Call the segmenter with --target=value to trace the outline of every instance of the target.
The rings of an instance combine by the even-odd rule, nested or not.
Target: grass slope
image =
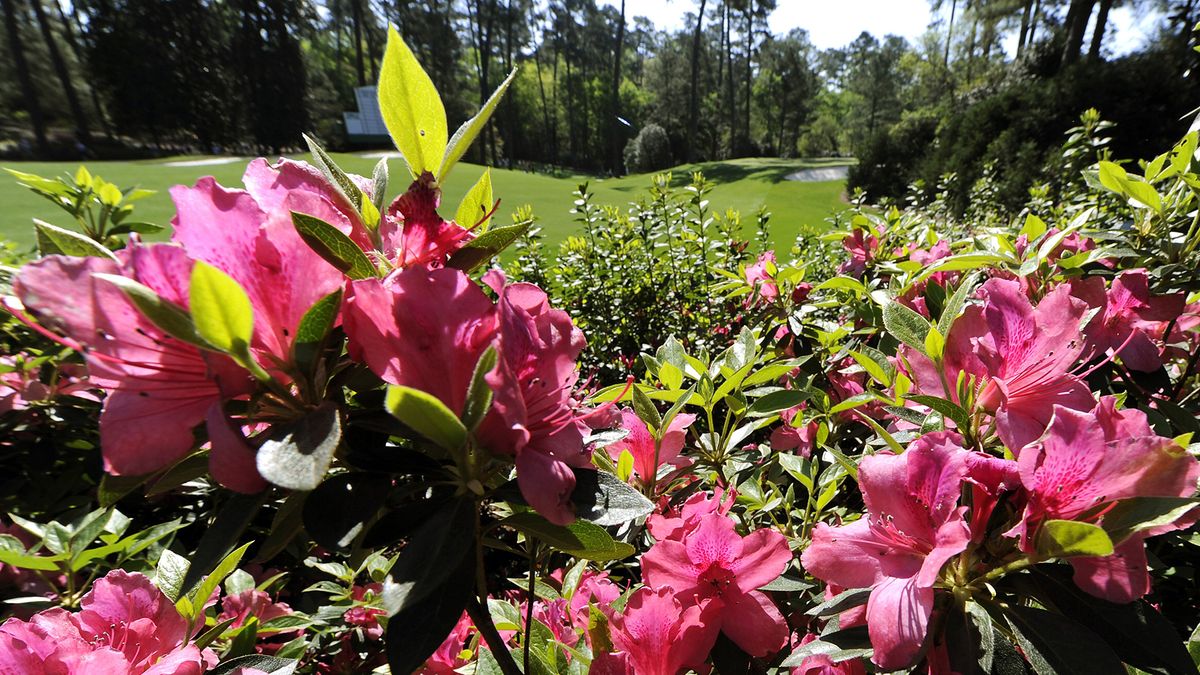
[[[845,206],[842,200],[843,181],[815,182],[787,181],[785,176],[798,169],[846,162],[830,160],[743,159],[681,166],[673,169],[673,184],[686,185],[693,170],[701,170],[716,186],[710,196],[711,207],[722,212],[729,207],[741,212],[749,234],[755,211],[764,204],[770,210],[773,245],[787,249],[799,232],[824,228],[824,218]],[[569,212],[573,202],[572,191],[587,180],[598,204],[626,205],[651,185],[651,175],[634,175],[609,180],[565,173],[556,176],[493,168],[494,192],[501,201],[498,222],[508,222],[509,215],[517,206],[532,204],[549,246],[557,243],[576,231],[577,225]],[[166,166],[170,159],[120,162],[86,161],[89,171],[123,187],[136,186],[155,190],[159,193],[138,202],[135,219],[167,224],[175,212],[167,191],[174,184],[192,184],[201,176],[212,175],[224,186],[239,186],[246,161],[202,166]],[[33,242],[31,219],[37,217],[62,226],[73,226],[62,211],[19,185],[11,175],[0,173],[0,236],[29,247]],[[458,202],[482,172],[482,167],[464,163],[455,168],[446,182],[442,214],[451,217]],[[46,176],[74,173],[76,162],[6,162],[2,166]],[[369,176],[376,159],[340,153],[334,157],[345,170]],[[388,160],[393,183],[388,193],[395,194],[407,185],[404,163],[397,158]],[[193,162],[197,157],[183,157],[176,160]]]

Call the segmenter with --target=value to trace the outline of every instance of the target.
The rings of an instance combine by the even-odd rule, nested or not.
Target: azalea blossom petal
[[[766,657],[778,652],[786,645],[788,634],[788,625],[776,606],[763,592],[753,591],[746,593],[736,591],[723,594],[722,599],[725,605],[721,620],[721,630],[735,643],[753,657]]]
[[[873,661],[881,668],[887,670],[898,670],[911,666],[916,660],[926,637],[933,606],[934,592],[932,588],[919,585],[915,579],[886,578],[873,588],[867,606],[867,622],[871,643],[874,650]]]

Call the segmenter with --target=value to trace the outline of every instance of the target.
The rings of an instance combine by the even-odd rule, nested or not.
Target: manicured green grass
[[[787,249],[799,232],[824,228],[824,218],[845,206],[842,196],[845,181],[803,182],[785,180],[784,176],[802,168],[839,164],[846,160],[803,160],[745,159],[677,167],[672,173],[675,185],[686,185],[693,170],[702,170],[716,186],[710,196],[710,207],[723,212],[728,207],[741,212],[749,235],[753,226],[753,214],[764,204],[770,212],[773,245]],[[525,204],[532,205],[548,245],[553,245],[578,230],[570,211],[573,202],[572,191],[587,180],[597,203],[625,206],[651,185],[651,175],[635,175],[610,180],[565,173],[555,176],[494,168],[492,174],[496,197],[501,199],[499,222],[507,222],[513,209]],[[212,175],[225,186],[239,186],[246,162],[196,166],[167,166],[168,159],[118,162],[96,161],[86,163],[90,171],[122,187],[136,186],[156,190],[156,194],[139,202],[135,214],[137,220],[167,224],[175,212],[167,191],[174,184],[193,184],[199,176]],[[69,228],[66,215],[51,204],[17,184],[11,176],[0,173],[0,236],[29,247],[33,242],[31,219],[37,217]],[[454,169],[444,187],[443,215],[451,216],[459,200],[483,170],[478,165],[462,164]],[[73,173],[77,165],[69,162],[6,162],[2,166],[46,176]],[[369,175],[376,159],[340,153],[335,158],[346,171]],[[388,160],[394,183],[389,190],[392,195],[406,187],[404,162],[396,158]],[[174,161],[192,161],[205,158],[181,157]]]

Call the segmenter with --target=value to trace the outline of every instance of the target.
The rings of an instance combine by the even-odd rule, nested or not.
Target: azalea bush
[[[0,418],[7,492],[0,575],[11,616],[0,626],[0,671],[27,673],[590,673],[959,672],[1195,673],[1197,462],[1198,259],[1196,133],[1140,166],[1112,161],[1086,132],[1087,159],[1070,162],[1057,199],[1037,191],[1016,223],[989,208],[983,183],[973,221],[954,220],[938,199],[905,210],[856,207],[791,261],[744,241],[738,214],[713,215],[702,176],[680,191],[664,175],[628,210],[596,206],[584,186],[575,201],[581,230],[549,261],[526,209],[501,225],[488,172],[443,216],[441,183],[486,123],[508,81],[453,135],[431,81],[393,30],[378,84],[383,117],[405,161],[400,180],[382,159],[371,178],[347,174],[311,139],[313,162],[252,160],[239,188],[206,179],[170,191],[177,209],[168,243],[145,243],[133,214],[138,195],[83,172],[67,179],[16,176],[68,214],[67,227],[38,221],[39,258],[6,261]],[[503,269],[497,256],[521,241]]]

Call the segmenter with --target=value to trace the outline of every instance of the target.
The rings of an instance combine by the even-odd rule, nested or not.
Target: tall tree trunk
[[[29,70],[20,33],[17,11],[16,0],[0,0],[4,12],[8,46],[18,76],[25,108],[29,114],[34,133],[39,154],[44,155],[49,152],[43,115],[35,86]]]
[[[352,20],[355,55],[355,64],[358,86],[364,86],[367,84],[364,67],[364,63],[362,47],[363,40],[362,31],[362,9],[361,4],[362,0],[351,0],[352,6]]]
[[[952,0],[950,18],[948,23],[947,30],[944,54],[944,67],[948,68],[949,58],[952,42],[952,37],[957,5],[957,0]]]
[[[1041,13],[1041,0],[1034,0],[1034,7],[1029,28],[1028,35],[1026,42],[1027,45],[1032,45],[1035,39]]]
[[[754,27],[753,0],[747,0],[746,10],[747,32],[745,83],[745,91],[743,115],[743,134],[744,150],[748,151],[751,140],[751,100],[753,81],[752,67],[754,44]]]
[[[52,29],[40,0],[31,0],[40,31],[46,44],[53,67],[66,96],[79,139],[84,142],[90,142],[90,133],[86,117],[81,106],[68,69],[55,40]]]
[[[368,1],[367,9],[368,13],[364,18],[364,27],[365,37],[367,44],[367,58],[369,62],[370,76],[370,82],[378,82],[378,64],[381,56],[375,28],[374,14]]]
[[[725,0],[724,9],[725,51],[725,114],[730,122],[730,146],[726,152],[726,156],[733,157],[734,140],[738,134],[738,108],[736,98],[733,93],[733,19],[730,15],[730,0]]]
[[[1067,16],[1064,22],[1064,42],[1061,63],[1067,65],[1076,62],[1079,58],[1088,21],[1096,0],[1071,0]]]
[[[85,68],[85,60],[83,52],[75,38],[74,30],[71,23],[62,7],[61,3],[55,0],[54,4],[57,9],[65,37],[77,62]],[[113,133],[109,121],[101,104],[96,87],[93,82],[89,82],[88,88],[94,109],[106,136],[112,139]],[[74,2],[72,11],[74,12]]]
[[[610,149],[610,166],[614,175],[622,174],[622,153],[621,132],[622,126],[618,119],[620,112],[620,94],[621,74],[624,50],[626,0],[621,0],[621,8],[620,21],[617,30],[613,70],[609,125]]]
[[[547,139],[552,138],[549,109],[540,57],[540,52],[545,43],[545,32],[543,31],[541,37],[533,51],[543,118],[543,142]],[[534,6],[530,4],[530,27],[537,26]],[[545,152],[546,148],[543,144],[540,154],[542,160],[546,161]],[[557,162],[557,158],[553,157],[550,161]]]
[[[1100,52],[1105,32],[1110,10],[1113,4],[1113,0],[1100,0],[1099,9],[1095,26],[1087,58],[1091,61],[1097,61],[1100,57]]]
[[[561,158],[558,129],[559,111],[559,95],[558,97],[559,85],[558,71],[559,65],[559,40],[556,34],[554,41],[552,75],[552,97],[551,95],[553,115],[551,119],[552,123],[552,147],[555,164],[561,163]]]
[[[693,35],[691,54],[691,63],[689,101],[686,156],[689,162],[694,161],[695,157],[695,148],[696,130],[699,120],[699,59],[702,31],[702,23],[707,0],[701,0]]]
[[[1029,33],[1031,16],[1034,4],[1034,0],[1025,0],[1020,28],[1016,57],[1020,58],[1024,51],[1027,43],[1027,37]]]

